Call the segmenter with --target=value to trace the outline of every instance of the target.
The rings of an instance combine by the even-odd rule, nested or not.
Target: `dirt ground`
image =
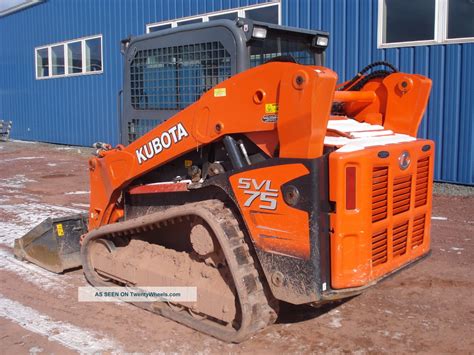
[[[443,186],[438,186],[435,194],[432,227],[432,257],[381,283],[359,296],[338,304],[316,309],[308,307],[286,307],[276,324],[269,327],[246,342],[238,345],[224,343],[181,325],[126,304],[112,303],[86,303],[77,301],[77,287],[87,285],[80,270],[60,275],[51,274],[31,264],[20,262],[12,257],[13,241],[48,216],[60,216],[87,210],[89,196],[87,159],[92,150],[44,144],[21,142],[0,143],[0,353],[34,353],[115,352],[160,353],[167,352],[204,353],[241,352],[264,353],[344,353],[416,352],[429,353],[474,353],[474,246],[474,194],[472,188],[463,190],[465,196],[443,195]]]

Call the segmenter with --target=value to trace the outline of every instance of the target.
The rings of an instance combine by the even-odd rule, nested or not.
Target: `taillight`
[[[346,209],[348,210],[352,210],[356,209],[356,167],[346,167]]]

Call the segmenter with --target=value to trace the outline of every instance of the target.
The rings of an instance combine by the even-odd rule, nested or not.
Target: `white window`
[[[87,73],[92,72],[102,72],[102,51],[101,38],[94,38],[92,39],[85,40],[85,70]]]
[[[183,18],[172,21],[165,21],[146,25],[146,32],[148,33],[179,26],[188,24],[204,22],[223,19],[228,19],[232,20],[238,17],[249,18],[255,21],[265,22],[277,24],[281,24],[281,8],[279,2],[274,1],[261,4],[223,11],[208,13],[206,15]]]
[[[47,47],[45,48],[36,49],[36,74],[37,78],[49,77],[49,51]]]
[[[209,21],[224,19],[226,19],[233,20],[240,16],[239,15],[238,11],[233,11],[229,12],[220,13],[213,15],[209,15],[208,18]]]
[[[59,45],[57,46],[52,46],[51,49],[52,76],[64,75],[65,74],[64,57],[64,45]]]
[[[166,24],[156,25],[154,26],[149,28],[149,32],[154,32],[162,30],[171,28],[172,26],[172,24],[170,23],[164,23]]]
[[[101,35],[87,37],[41,47],[35,48],[36,68],[36,79],[64,77],[89,74],[99,74],[103,72],[103,60],[102,39]]]
[[[378,0],[378,48],[384,48],[453,43],[474,42],[474,0]]]
[[[82,73],[83,69],[82,60],[82,41],[75,41],[77,42],[72,42],[67,44],[68,56],[68,72],[69,74],[73,74]]]

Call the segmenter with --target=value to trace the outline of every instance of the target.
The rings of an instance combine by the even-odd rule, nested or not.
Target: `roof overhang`
[[[31,6],[44,2],[46,0],[2,0],[0,3],[0,17],[6,16]]]

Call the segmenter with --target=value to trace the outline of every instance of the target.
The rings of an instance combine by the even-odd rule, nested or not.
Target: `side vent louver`
[[[388,167],[376,167],[373,169],[372,192],[372,222],[376,222],[385,219],[387,216],[388,186]]]
[[[426,215],[416,216],[413,223],[413,227],[411,241],[411,247],[414,248],[419,246],[423,244],[424,239],[425,221],[425,216]]]
[[[387,260],[387,229],[373,234],[372,239],[372,266],[376,266],[385,263]]]
[[[429,157],[428,157],[418,160],[417,165],[416,181],[415,202],[415,207],[419,207],[425,205],[427,201],[428,190],[429,168]]]
[[[397,225],[393,227],[392,252],[393,257],[397,257],[405,254],[407,249],[408,227],[408,220],[407,222]]]
[[[406,175],[399,177],[395,178],[393,182],[393,216],[407,211],[410,209],[411,187],[411,175]]]

